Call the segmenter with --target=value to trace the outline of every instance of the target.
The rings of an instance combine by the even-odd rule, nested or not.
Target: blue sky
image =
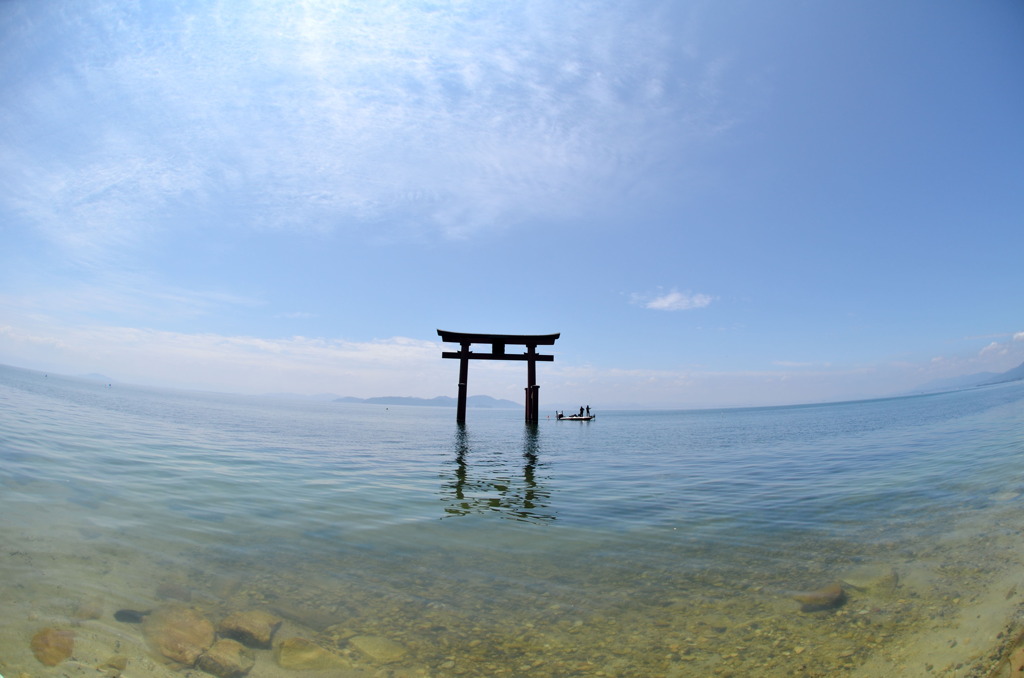
[[[1011,368],[1024,361],[1024,8],[1018,0],[809,2],[705,1],[346,2],[333,0],[166,2],[6,0],[0,12],[0,363],[71,374],[98,372],[118,381],[246,393],[333,393],[363,397],[455,395],[458,363],[443,359],[437,331],[563,334],[539,372],[542,407],[716,407],[844,400],[900,393],[932,379]],[[469,392],[521,400],[526,377],[522,363],[476,362],[471,366]]]

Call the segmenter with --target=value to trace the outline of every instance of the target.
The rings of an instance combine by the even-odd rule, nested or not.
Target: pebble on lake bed
[[[90,598],[79,602],[72,613],[72,618],[78,621],[93,620],[98,619],[102,616],[103,610],[103,602],[98,598]]]
[[[799,592],[792,595],[793,599],[801,603],[801,612],[811,612],[838,608],[846,602],[846,593],[840,583],[836,582],[812,591]]]

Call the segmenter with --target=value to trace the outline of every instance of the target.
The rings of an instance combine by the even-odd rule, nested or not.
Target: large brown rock
[[[222,678],[238,678],[246,674],[254,665],[255,659],[251,651],[237,641],[230,639],[220,639],[198,659],[198,667],[204,671]]]
[[[185,666],[193,666],[198,659],[214,642],[214,625],[194,609],[180,604],[171,604],[156,609],[144,618],[142,624],[144,635],[154,650],[165,657]]]
[[[47,666],[55,666],[71,656],[74,646],[74,635],[71,631],[52,628],[44,628],[37,632],[31,640],[30,645],[34,655],[38,661]]]
[[[792,597],[801,604],[801,612],[811,612],[831,609],[839,607],[846,602],[846,595],[845,591],[840,583],[836,582],[819,589],[795,593]]]
[[[1010,670],[1010,676],[1024,675],[1024,647],[1019,647],[1013,651],[1009,658]]]
[[[270,649],[273,635],[281,624],[283,620],[265,611],[255,610],[234,613],[222,620],[218,627],[218,631],[221,636],[234,639],[249,647]]]

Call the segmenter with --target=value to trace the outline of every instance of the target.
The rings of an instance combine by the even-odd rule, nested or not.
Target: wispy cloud
[[[17,350],[52,370],[98,371],[125,382],[139,381],[171,386],[254,393],[284,390],[303,392],[348,390],[351,395],[384,395],[391,394],[436,395],[431,384],[451,382],[451,376],[440,358],[440,343],[400,337],[364,342],[298,336],[274,339],[206,333],[189,333],[104,325],[92,325],[52,327],[38,323],[31,327],[21,326],[0,326],[0,356],[6,350]],[[408,375],[416,373],[418,384],[411,385]]]
[[[695,49],[678,46],[653,14],[633,15],[630,8],[581,4],[435,7],[403,2],[371,5],[313,1],[304,3],[256,3],[242,8],[199,5],[155,15],[148,10],[90,4],[66,8],[50,18],[75,27],[47,71],[47,83],[5,83],[4,119],[19,119],[29,133],[7,136],[0,168],[10,178],[0,196],[84,262],[91,262],[107,248],[130,248],[154,228],[169,228],[180,212],[212,226],[224,221],[250,228],[333,229],[386,224],[393,229],[428,229],[453,237],[550,215],[590,210],[617,190],[636,190],[635,176],[663,164],[694,139],[718,133],[727,117],[719,108],[723,61],[698,57]],[[56,153],[49,145],[66,137],[74,129],[73,152]],[[34,157],[32,172],[15,171],[18,157]]]
[[[681,292],[674,289],[670,292],[653,295],[632,294],[633,303],[641,305],[645,308],[656,310],[670,311],[689,310],[707,307],[714,301],[714,297],[703,293]]]
[[[5,355],[18,354],[20,365],[75,374],[98,371],[120,381],[246,393],[288,392],[305,393],[331,392],[354,396],[407,395],[426,397],[453,393],[457,374],[457,361],[440,359],[445,346],[439,342],[400,337],[364,341],[298,336],[271,339],[204,332],[192,333],[98,324],[49,324],[45,318],[14,317],[17,322],[0,326],[0,363]],[[581,393],[594,406],[701,407],[761,405],[836,400],[906,392],[931,379],[977,371],[1005,371],[1024,360],[1020,341],[1007,341],[969,356],[934,359],[927,364],[910,362],[881,365],[838,365],[802,363],[778,363],[775,369],[722,372],[696,366],[689,369],[623,369],[555,362],[542,368],[544,403],[554,406],[576,405]],[[471,380],[472,392],[519,400],[522,396],[523,369],[519,363],[475,364]]]
[[[979,355],[983,357],[991,355],[1006,355],[1010,349],[1010,344],[1006,342],[999,342],[993,341],[982,349],[980,350]]]
[[[237,309],[252,309],[265,305],[261,300],[220,291],[151,284],[142,276],[130,274],[98,276],[98,282],[86,282],[63,285],[53,289],[38,289],[26,294],[0,294],[0,309],[10,317],[21,315],[29,317],[63,317],[73,324],[88,318],[125,322],[128,318],[137,323],[163,325],[168,322],[221,314]]]
[[[167,386],[248,393],[282,392],[310,393],[329,392],[355,396],[404,395],[427,397],[453,393],[458,364],[441,358],[442,343],[398,337],[362,342],[297,336],[275,339],[205,333],[185,333],[100,325],[54,328],[37,325],[31,330],[21,326],[0,326],[0,360],[6,351],[18,346],[21,355],[32,355],[36,365],[49,371],[100,372],[122,382],[142,382]],[[582,392],[594,406],[702,407],[748,405],[832,399],[870,374],[868,369],[786,370],[725,373],[700,370],[621,369],[555,364],[543,368],[544,403],[552,406],[576,403]],[[522,400],[522,365],[476,365],[472,377],[472,392]]]

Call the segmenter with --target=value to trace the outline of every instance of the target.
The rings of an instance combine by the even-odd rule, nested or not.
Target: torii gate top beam
[[[560,337],[560,333],[544,335],[516,335],[464,333],[440,330],[436,330],[444,343],[481,343],[515,345],[554,345],[555,341]]]

